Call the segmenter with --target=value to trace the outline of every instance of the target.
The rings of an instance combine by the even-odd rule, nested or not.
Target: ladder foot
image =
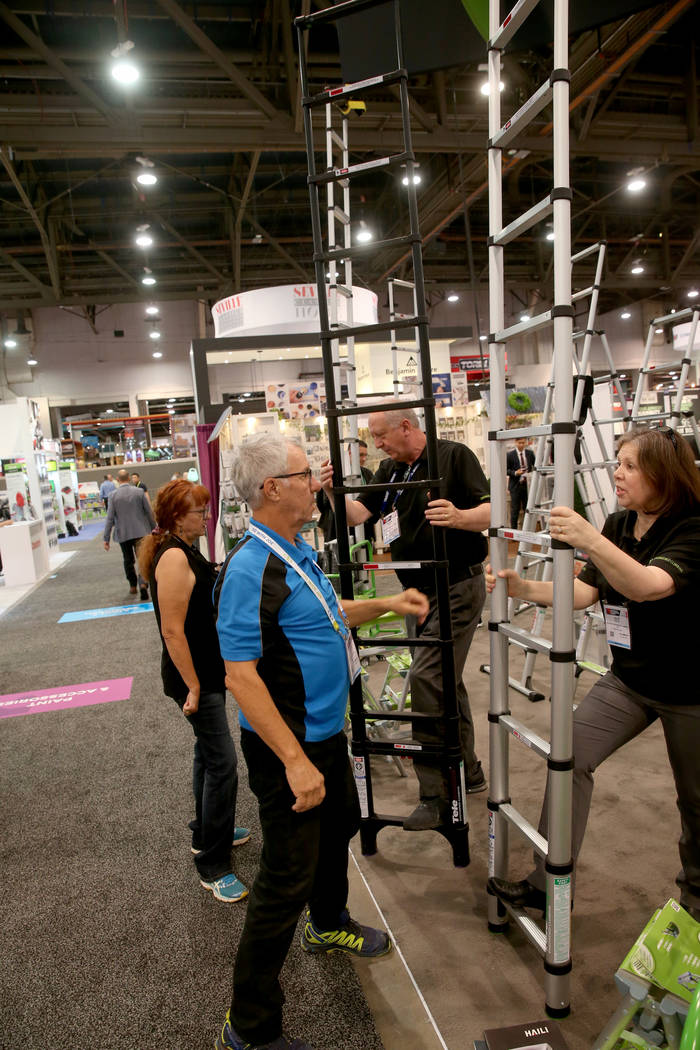
[[[496,934],[503,934],[508,932],[509,925],[507,921],[500,923],[488,922],[487,927],[489,932]]]
[[[370,856],[377,853],[377,835],[378,825],[372,821],[362,822],[360,830],[361,853],[365,856]]]
[[[545,1012],[547,1016],[556,1019],[560,1019],[570,1016],[571,1008],[569,1004],[561,1007],[553,1007],[546,1003],[545,1004]]]
[[[445,826],[435,829],[445,837],[452,847],[454,866],[460,868],[467,867],[470,863],[469,838],[469,825],[462,825],[455,827]]]

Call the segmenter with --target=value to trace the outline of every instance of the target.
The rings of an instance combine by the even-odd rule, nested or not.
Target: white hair
[[[392,428],[400,425],[402,421],[406,420],[412,428],[420,429],[420,420],[415,410],[411,408],[402,410],[402,408],[385,410],[383,413],[388,426]]]
[[[288,471],[288,462],[289,448],[296,443],[276,434],[261,433],[247,438],[234,452],[232,468],[232,477],[238,496],[247,503],[252,510],[257,509],[263,501],[262,484],[266,478],[284,474]]]

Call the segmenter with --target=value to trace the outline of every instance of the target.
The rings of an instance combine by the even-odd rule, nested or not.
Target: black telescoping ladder
[[[415,488],[429,491],[432,500],[443,495],[437,462],[437,433],[432,390],[428,316],[426,312],[422,250],[414,176],[415,158],[412,147],[407,73],[403,66],[400,9],[399,0],[352,0],[296,19],[303,114],[308,166],[308,180],[326,396],[329,443],[334,475],[341,597],[352,600],[354,572],[369,566],[350,561],[345,494]],[[366,722],[377,714],[364,709],[360,677],[352,684],[350,695],[353,769],[361,807],[361,847],[364,854],[375,853],[377,833],[384,826],[403,826],[403,817],[377,813],[374,807],[370,755],[422,757],[441,764],[448,779],[450,823],[439,829],[451,844],[456,867],[469,864],[469,852],[464,765],[461,754],[449,593],[449,573],[443,529],[432,529],[434,547],[432,560],[372,564],[373,570],[433,570],[441,638],[436,640],[383,637],[382,645],[400,647],[440,646],[441,654],[443,712],[438,716],[407,711],[382,713],[383,721],[427,722],[443,725],[442,743],[426,744],[413,739],[398,741],[368,738]],[[326,268],[332,261],[363,259],[369,251],[410,246],[412,252],[415,316],[366,325],[334,326],[329,316]],[[393,2],[397,68],[384,74],[311,92],[306,62],[306,35],[314,26]],[[331,181],[350,186],[353,177],[374,168],[404,168],[408,179],[409,232],[403,236],[340,248],[332,247],[323,240],[320,188]],[[344,421],[360,414],[394,410],[398,408],[424,410],[428,479],[374,485],[346,484],[343,444],[353,440],[344,434]],[[396,154],[342,167],[317,168],[312,113],[320,107],[327,114],[329,103],[340,102],[389,85],[399,85],[404,148]],[[398,402],[389,392],[384,403],[359,404],[341,396],[339,355],[332,352],[339,341],[404,329],[417,330],[420,398]],[[340,286],[345,297],[352,296],[352,288]],[[359,646],[377,644],[356,639]]]

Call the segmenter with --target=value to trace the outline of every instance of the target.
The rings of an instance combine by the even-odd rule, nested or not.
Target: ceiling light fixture
[[[128,56],[129,50],[130,52],[134,47],[133,41],[127,40],[119,44],[111,51],[111,55],[115,60],[111,68],[111,74],[115,81],[127,88],[137,82],[140,76],[140,72],[138,68]]]
[[[152,357],[156,359],[159,359],[163,357],[163,353],[159,351],[155,351],[154,353],[153,351]]]
[[[663,334],[664,330],[662,327],[660,327],[655,329],[655,334]]]
[[[530,320],[530,316],[527,314],[523,314],[519,317],[521,322],[525,322]]]
[[[486,341],[487,339],[487,335],[483,334],[479,336],[479,341]]]
[[[141,279],[141,283],[146,286],[152,286],[157,283],[155,278],[148,272],[143,275]]]
[[[145,233],[139,233],[135,239],[135,243],[138,247],[143,248],[150,248],[153,244],[153,238],[149,234]]]
[[[460,298],[459,294],[454,293],[450,293],[447,297],[447,301],[451,303],[458,302]]]
[[[631,193],[638,193],[645,189],[647,184],[645,179],[640,177],[631,178],[628,182],[626,186],[627,191]]]
[[[545,239],[550,242],[553,242],[555,238],[555,235],[553,231],[549,231],[546,235]]]
[[[632,315],[630,311],[624,310],[620,315],[621,319],[625,320],[630,319]]]
[[[6,338],[4,341],[4,346],[9,349],[13,349],[17,347],[17,341],[11,338]]]
[[[150,316],[156,316],[159,312],[159,308],[154,305],[150,305],[146,308],[145,313]]]
[[[142,172],[136,177],[136,181],[142,186],[150,187],[156,185],[158,181],[158,179],[156,175],[150,172]]]
[[[487,80],[481,84],[480,89],[480,93],[484,96],[488,96],[490,91],[489,85],[489,81]],[[499,80],[499,92],[503,92],[505,86],[503,82]]]
[[[152,340],[159,340],[161,337],[161,333],[157,330],[152,330],[154,331],[149,332],[149,338]]]
[[[644,273],[644,268],[640,263],[636,263],[631,269],[631,274],[635,275],[639,275]]]
[[[31,357],[27,360],[27,365],[31,367],[35,366],[39,363],[38,362],[35,358]]]
[[[373,233],[367,226],[364,220],[360,220],[359,229],[356,234],[355,237],[356,242],[361,243],[367,243],[373,239]]]
[[[105,410],[105,414],[114,414],[114,409],[110,408],[109,408]]]
[[[687,296],[689,298],[696,298],[699,294],[697,290],[696,289],[692,289],[688,291]]]

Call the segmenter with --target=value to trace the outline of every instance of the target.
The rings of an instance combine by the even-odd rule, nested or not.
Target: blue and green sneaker
[[[310,1045],[298,1039],[289,1040],[283,1035],[270,1042],[263,1044],[253,1044],[242,1039],[233,1028],[230,1021],[230,1012],[227,1012],[226,1018],[221,1030],[215,1041],[215,1050],[313,1050]]]
[[[301,939],[301,946],[304,951],[311,953],[326,953],[341,951],[359,958],[377,958],[388,954],[392,949],[392,942],[386,932],[372,927],[359,924],[350,917],[349,913],[346,909],[341,915],[339,925],[334,929],[324,931],[317,929],[308,911]]]

